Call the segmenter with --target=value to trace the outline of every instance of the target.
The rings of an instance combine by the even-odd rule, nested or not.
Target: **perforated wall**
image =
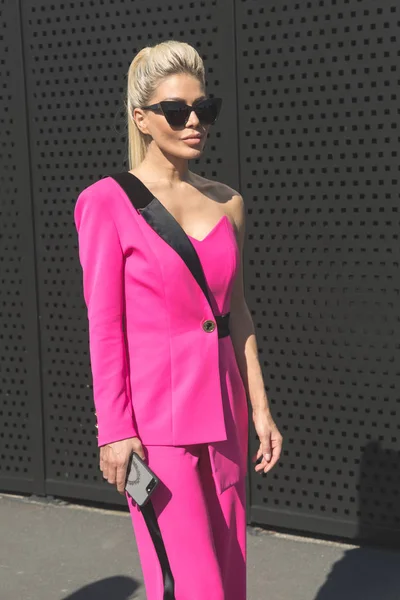
[[[194,170],[211,178],[229,181],[238,187],[238,159],[236,114],[233,7],[229,2],[221,20],[219,2],[182,3],[140,2],[119,2],[87,5],[87,10],[81,3],[63,4],[30,1],[24,4],[23,22],[26,53],[26,72],[31,122],[32,169],[36,216],[36,239],[38,254],[38,281],[40,292],[43,391],[45,407],[46,489],[50,493],[127,503],[110,484],[104,481],[99,466],[89,360],[87,321],[81,287],[81,269],[78,261],[76,233],[73,224],[73,207],[78,191],[90,183],[110,173],[127,168],[125,125],[123,110],[127,69],[133,57],[143,46],[170,38],[186,41],[197,48],[207,64],[207,92],[216,95],[222,92],[226,99],[223,114],[210,135],[203,158],[192,165]]]
[[[260,358],[272,411],[285,441],[280,462],[269,474],[259,477],[249,462],[249,522],[344,537],[400,542],[398,376],[399,303],[398,184],[398,6],[392,2],[349,1],[265,3],[261,0],[240,1],[169,2],[55,3],[48,0],[7,3],[0,0],[1,151],[0,260],[1,458],[0,485],[3,490],[26,491],[125,504],[125,500],[103,479],[99,468],[88,349],[87,319],[82,293],[73,210],[78,190],[108,174],[127,167],[125,128],[123,109],[126,71],[133,56],[143,46],[171,38],[189,42],[199,50],[207,66],[207,92],[224,98],[223,110],[202,158],[190,165],[196,172],[241,190],[247,207],[245,262],[246,298],[254,319]],[[257,437],[251,427],[250,456],[257,450]]]
[[[254,521],[339,535],[380,538],[399,537],[400,524],[399,481],[399,250],[398,77],[400,8],[393,2],[296,2],[272,3],[237,1],[238,64],[240,132],[241,189],[248,205],[247,268],[247,298],[252,310],[268,396],[285,442],[280,464],[268,474],[252,478],[251,517]],[[252,436],[252,453],[259,445]]]
[[[19,32],[19,15],[17,3],[0,1],[0,79],[1,83],[0,102],[0,484],[2,488],[20,492],[28,491],[38,493],[44,492],[42,452],[42,411],[38,356],[38,313],[36,291],[32,208],[26,110],[22,44]]]

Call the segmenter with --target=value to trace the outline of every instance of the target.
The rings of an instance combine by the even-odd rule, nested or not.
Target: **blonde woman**
[[[252,458],[258,473],[270,471],[280,457],[282,438],[270,413],[259,363],[252,319],[245,301],[243,289],[243,252],[245,213],[242,195],[227,185],[197,175],[188,169],[189,160],[198,158],[204,150],[209,130],[218,117],[223,100],[206,95],[203,60],[191,45],[173,40],[142,49],[133,59],[128,74],[126,103],[129,144],[129,171],[109,175],[82,190],[76,202],[74,215],[79,241],[79,255],[83,272],[83,289],[88,311],[91,364],[100,453],[100,468],[104,476],[128,500],[148,600],[246,600],[246,501],[245,484],[248,444],[248,397],[252,405],[252,419],[261,444]],[[151,514],[142,510],[124,490],[130,453],[136,452],[161,480],[151,497]]]

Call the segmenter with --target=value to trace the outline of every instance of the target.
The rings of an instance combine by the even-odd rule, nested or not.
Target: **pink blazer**
[[[83,274],[83,292],[88,315],[90,356],[99,445],[138,435],[144,444],[180,445],[227,440],[224,420],[219,368],[219,343],[217,326],[212,332],[204,323],[215,318],[205,295],[184,260],[146,221],[117,182],[110,175],[90,185],[81,191],[75,203],[74,220],[78,236],[79,258]]]

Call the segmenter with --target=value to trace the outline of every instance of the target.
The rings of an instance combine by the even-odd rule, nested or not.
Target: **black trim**
[[[202,266],[195,248],[184,230],[175,218],[143,183],[140,179],[130,172],[126,171],[109,175],[120,185],[130,200],[135,209],[143,216],[146,221],[181,257],[198,283],[206,297],[217,323],[218,337],[224,337],[229,335],[229,313],[222,315],[214,315]]]
[[[164,586],[163,600],[175,600],[175,585],[167,554],[157,520],[153,505],[150,498],[143,506],[139,507],[142,513],[154,545],[160,564],[162,570]]]

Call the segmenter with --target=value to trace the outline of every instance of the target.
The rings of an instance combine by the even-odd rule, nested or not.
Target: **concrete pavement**
[[[0,547],[0,600],[146,600],[137,548],[129,512],[95,508],[67,502],[63,500],[14,495],[2,493],[0,499],[1,542]],[[338,543],[276,533],[258,528],[248,527],[248,600],[400,600],[400,552]]]

